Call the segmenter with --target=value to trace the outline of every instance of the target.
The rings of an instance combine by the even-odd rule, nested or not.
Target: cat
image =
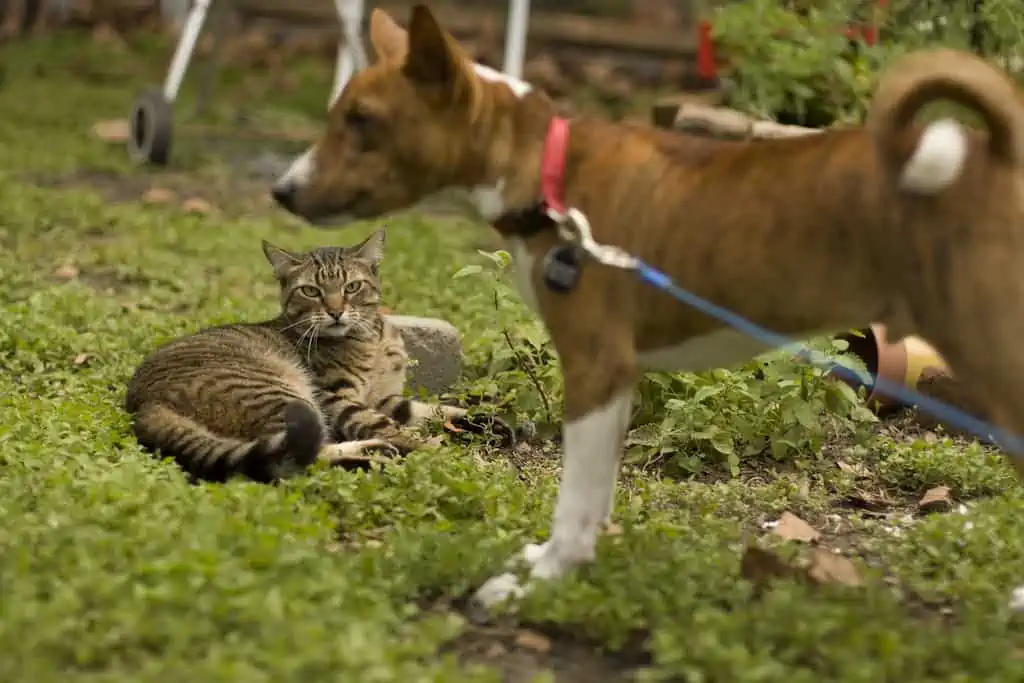
[[[185,471],[197,479],[222,482],[238,474],[263,483],[275,481],[303,470],[318,460],[334,465],[366,461],[375,448],[402,453],[437,445],[437,440],[425,441],[410,430],[435,415],[476,431],[463,408],[417,401],[403,397],[408,357],[400,332],[382,314],[379,270],[386,232],[383,227],[355,246],[319,248],[296,254],[263,241],[263,251],[279,283],[281,313],[265,322],[226,324],[166,342],[142,361],[128,383],[124,406],[132,418],[132,430],[142,447],[174,458]]]

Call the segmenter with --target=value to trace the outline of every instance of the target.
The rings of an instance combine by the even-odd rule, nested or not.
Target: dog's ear
[[[403,71],[409,79],[419,84],[439,87],[455,97],[473,91],[475,80],[470,70],[469,63],[457,45],[440,26],[431,12],[425,5],[417,4],[413,8],[408,31],[408,52]]]
[[[403,28],[386,12],[378,8],[374,8],[371,13],[369,25],[369,35],[371,44],[379,60],[387,62],[400,62],[404,59],[408,52],[409,39],[407,31]]]

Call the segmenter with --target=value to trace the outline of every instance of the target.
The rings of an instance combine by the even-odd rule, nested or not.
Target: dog
[[[895,338],[917,333],[934,343],[989,419],[1009,431],[1024,429],[1024,406],[1015,400],[1024,377],[1024,279],[1016,272],[1024,257],[1024,109],[1018,89],[1003,72],[968,53],[938,48],[905,55],[882,76],[864,125],[798,138],[752,142],[712,140],[635,124],[616,124],[593,118],[560,120],[550,99],[529,85],[473,63],[425,6],[416,5],[406,31],[380,9],[372,12],[369,38],[377,60],[352,78],[331,109],[323,136],[276,181],[271,192],[280,206],[312,223],[373,217],[406,208],[437,191],[459,189],[508,244],[522,298],[543,319],[560,360],[565,389],[563,468],[549,541],[527,545],[513,561],[529,567],[525,582],[512,564],[477,590],[474,599],[485,606],[524,595],[534,580],[554,580],[595,558],[596,538],[612,512],[619,463],[637,381],[644,371],[701,371],[738,364],[768,348],[672,298],[625,269],[582,259],[574,281],[554,287],[546,278],[548,257],[566,252],[560,228],[568,206],[585,214],[597,243],[614,245],[672,277],[680,286],[769,329],[798,339],[883,322]],[[943,98],[972,108],[987,125],[987,135],[945,118],[922,126],[914,121],[922,107]],[[1021,448],[1005,449],[1023,476]]]

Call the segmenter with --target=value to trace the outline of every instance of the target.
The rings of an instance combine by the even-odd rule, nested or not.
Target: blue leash
[[[691,307],[773,347],[790,348],[804,356],[814,365],[826,368],[856,382],[861,380],[854,371],[841,365],[835,365],[824,355],[799,342],[760,326],[730,310],[715,304],[679,286],[667,275],[636,258],[627,267],[623,264],[606,264],[632,268],[641,279]],[[1020,458],[1024,452],[1024,440],[1014,434],[964,412],[953,406],[881,377],[872,376],[875,389],[906,404],[916,404],[919,408],[948,424],[984,440],[994,440],[1009,450],[1012,457]]]

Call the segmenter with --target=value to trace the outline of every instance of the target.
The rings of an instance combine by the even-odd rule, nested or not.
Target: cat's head
[[[379,268],[383,253],[385,229],[381,228],[357,245],[346,247],[322,247],[303,253],[291,252],[262,241],[263,251],[272,267],[280,286],[281,311],[290,328],[298,335],[310,335],[322,338],[335,338],[373,335],[380,312],[381,298]]]

